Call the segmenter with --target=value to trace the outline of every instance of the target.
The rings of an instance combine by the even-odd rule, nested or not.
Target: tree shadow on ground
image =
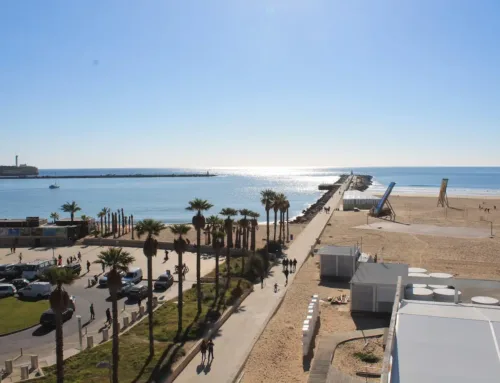
[[[189,339],[189,333],[191,329],[197,322],[199,318],[199,313],[188,326],[184,330],[182,334],[178,332],[176,336],[177,343],[171,343],[160,357],[147,381],[148,382],[163,381],[172,371],[172,367],[176,360],[180,353],[184,345]],[[150,360],[147,360],[140,373],[133,382],[137,382]]]

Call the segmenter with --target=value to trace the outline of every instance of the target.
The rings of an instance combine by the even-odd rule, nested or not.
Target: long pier
[[[184,178],[207,177],[215,177],[215,174],[203,173],[195,173],[177,174],[171,173],[173,174],[116,174],[94,175],[54,175],[32,176],[0,176],[0,179],[17,179],[21,180],[34,179],[86,179],[125,178]]]

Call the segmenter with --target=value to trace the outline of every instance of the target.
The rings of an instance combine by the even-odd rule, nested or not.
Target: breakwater
[[[328,189],[319,189],[322,190],[327,190],[317,201],[308,208],[302,211],[302,214],[297,217],[289,223],[307,223],[313,219],[315,215],[323,209],[326,204],[335,193],[346,180],[350,176],[346,174],[341,176],[334,184],[328,184]]]
[[[350,190],[353,190],[364,191],[369,188],[372,184],[373,176],[369,175],[355,175],[352,181],[350,186]]]
[[[23,180],[30,179],[81,179],[114,178],[182,178],[205,177],[215,177],[215,174],[203,173],[189,173],[185,174],[114,174],[92,175],[53,175],[35,176],[15,177],[1,176],[0,179],[19,179]]]

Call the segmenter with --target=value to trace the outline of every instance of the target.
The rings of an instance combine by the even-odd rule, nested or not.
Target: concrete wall
[[[393,307],[396,290],[396,285],[372,285],[368,284],[352,283],[351,286],[351,311],[375,312],[384,313],[390,313]]]

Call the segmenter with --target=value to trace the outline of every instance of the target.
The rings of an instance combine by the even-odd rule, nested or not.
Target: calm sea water
[[[27,216],[48,217],[52,211],[58,211],[63,202],[75,200],[82,207],[82,214],[94,216],[104,207],[109,207],[113,210],[123,208],[126,214],[134,214],[136,219],[153,218],[169,223],[188,222],[192,213],[185,210],[188,201],[197,197],[209,200],[214,206],[207,215],[218,213],[224,207],[247,208],[261,213],[261,221],[265,219],[265,213],[259,201],[260,190],[268,188],[287,194],[291,204],[290,216],[297,215],[321,195],[317,188],[320,183],[335,182],[340,174],[350,172],[351,169],[328,168],[238,168],[227,169],[208,169],[219,176],[208,178],[161,178],[139,179],[78,179],[58,180],[61,189],[50,190],[49,186],[54,180],[0,180],[0,218],[23,218]],[[396,182],[395,193],[436,194],[442,178],[449,178],[449,195],[500,195],[500,168],[353,168],[355,173],[370,174],[375,177],[373,192],[382,192],[390,181]],[[40,170],[41,175],[90,174],[122,174],[141,173],[146,174],[163,173],[206,172],[207,169],[102,169],[52,170]]]

